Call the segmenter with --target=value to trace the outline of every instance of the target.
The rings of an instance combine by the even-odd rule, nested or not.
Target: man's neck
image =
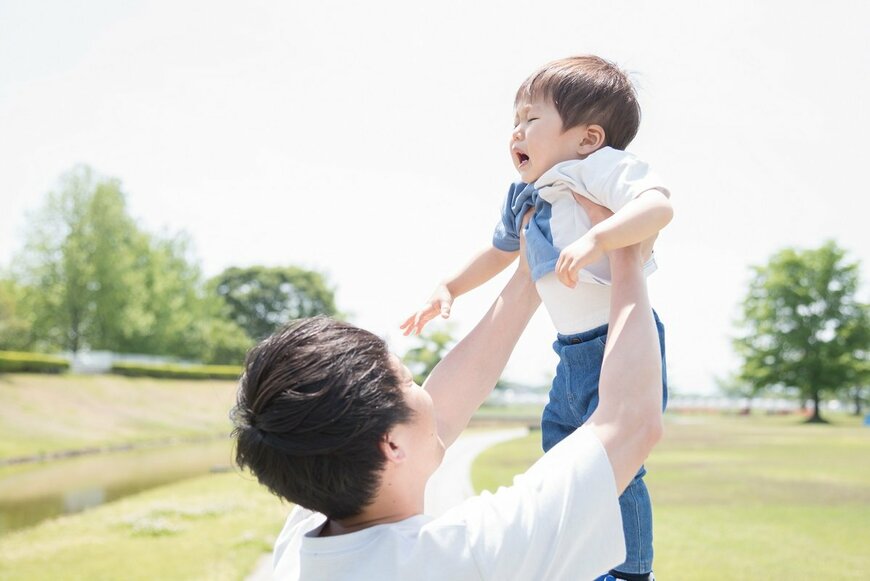
[[[370,515],[366,513],[347,519],[336,520],[327,518],[326,522],[317,536],[323,537],[341,535],[355,532],[378,525],[399,522],[420,514],[422,511],[406,511],[393,514]]]
[[[372,503],[365,507],[361,513],[355,516],[344,519],[328,519],[318,536],[332,536],[351,533],[378,525],[399,522],[423,513],[423,506],[424,488],[420,488],[400,479],[394,479],[393,475],[388,472],[383,475],[379,489]]]

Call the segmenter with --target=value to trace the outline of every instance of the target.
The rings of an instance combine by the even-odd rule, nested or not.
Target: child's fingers
[[[568,272],[566,266],[565,254],[559,255],[559,260],[556,264],[556,276],[562,284],[567,285],[568,283]]]
[[[568,285],[570,288],[574,288],[576,285],[576,273],[578,269],[578,265],[576,260],[572,258],[569,263],[566,270]]]
[[[557,277],[561,283],[570,288],[574,287],[576,283],[573,273],[573,266],[574,260],[566,258],[562,255],[557,263]]]
[[[577,280],[576,279],[575,272],[570,270],[569,270],[567,274],[568,283],[567,284],[570,288],[574,288],[576,285]]]
[[[418,335],[419,334],[420,324],[420,320],[423,312],[419,312],[415,315],[413,323],[411,328],[413,333]]]

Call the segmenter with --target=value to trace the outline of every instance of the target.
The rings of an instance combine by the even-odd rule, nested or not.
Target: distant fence
[[[111,373],[113,366],[126,364],[150,366],[160,365],[195,366],[202,365],[198,362],[183,360],[162,356],[139,354],[124,354],[107,351],[82,351],[75,353],[68,352],[60,354],[70,361],[70,372],[80,374],[102,374]]]
[[[798,400],[782,398],[733,398],[715,395],[677,395],[668,398],[668,410],[679,412],[726,412],[741,413],[749,410],[772,415],[796,413],[802,410]],[[542,407],[549,401],[546,391],[534,390],[526,391],[509,389],[494,391],[487,400],[487,405],[494,407],[505,407],[538,405]],[[849,402],[834,400],[822,402],[821,409],[828,411],[854,411],[854,405]]]
[[[775,398],[732,398],[717,396],[677,396],[668,399],[668,410],[673,411],[719,411],[739,413],[749,411],[765,413],[773,415],[795,413],[802,411],[799,401],[793,399]],[[822,402],[821,409],[829,411],[850,411],[852,408],[851,404],[835,400]]]

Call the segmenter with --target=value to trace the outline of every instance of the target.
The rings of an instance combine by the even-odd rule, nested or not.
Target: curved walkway
[[[447,451],[441,465],[431,477],[426,487],[424,503],[424,511],[426,515],[437,516],[460,503],[465,499],[474,495],[471,479],[471,466],[475,458],[482,452],[495,444],[525,436],[528,432],[527,427],[492,431],[472,432],[461,435]],[[263,581],[271,579],[271,555],[264,555],[258,562],[255,571],[245,579],[247,581]]]
[[[471,467],[475,458],[486,449],[499,443],[525,436],[528,432],[527,427],[503,430],[467,433],[460,436],[447,451],[441,465],[430,478],[425,491],[424,511],[427,515],[438,516],[475,494],[471,480]]]

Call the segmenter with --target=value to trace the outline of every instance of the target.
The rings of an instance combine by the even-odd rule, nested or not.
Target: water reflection
[[[227,468],[231,463],[231,447],[229,438],[199,443],[112,453],[55,461],[25,467],[17,466],[0,469],[0,535],[35,524],[46,519],[77,512],[161,485],[206,473],[217,468]]]
[[[88,488],[68,491],[64,495],[63,500],[65,513],[70,513],[79,512],[87,508],[97,506],[105,502],[105,490],[101,488],[92,487]]]

